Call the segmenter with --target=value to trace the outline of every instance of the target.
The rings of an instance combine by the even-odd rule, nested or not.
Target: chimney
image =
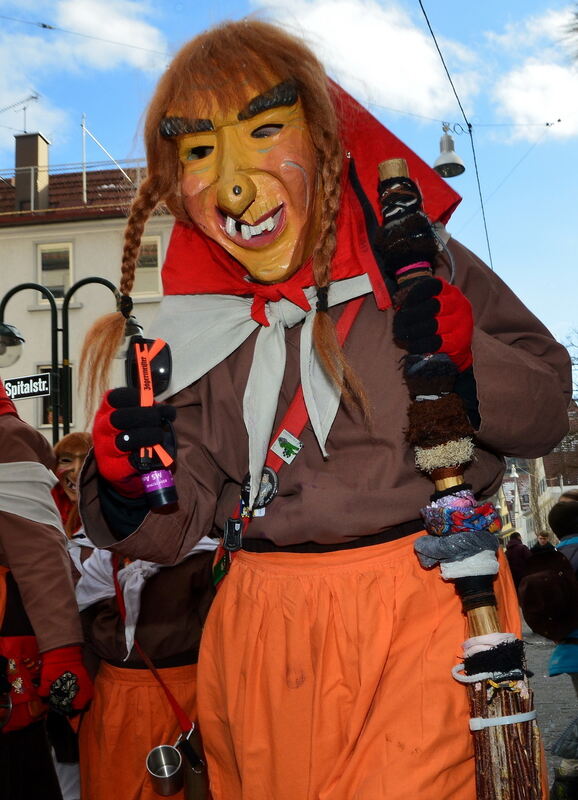
[[[15,202],[17,211],[32,210],[42,210],[49,208],[48,193],[48,150],[50,142],[40,133],[26,133],[15,136],[15,190]]]

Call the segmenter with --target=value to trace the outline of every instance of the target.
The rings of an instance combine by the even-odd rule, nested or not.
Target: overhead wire
[[[418,0],[421,9],[443,66],[457,102],[467,127],[471,146],[477,185],[488,253],[490,266],[493,270],[493,262],[486,216],[477,160],[477,156],[474,141],[472,125],[469,120],[466,114],[456,89],[442,53],[422,2],[422,0]]]
[[[61,32],[109,44],[139,50],[167,57],[170,55],[165,51],[160,51],[153,49],[124,42],[121,42],[100,37],[63,28],[46,23],[20,19],[4,15],[0,15],[0,19],[33,26],[46,30]]]

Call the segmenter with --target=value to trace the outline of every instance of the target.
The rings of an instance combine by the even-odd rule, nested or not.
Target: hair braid
[[[80,358],[79,383],[85,385],[85,413],[88,422],[92,417],[97,401],[108,387],[111,364],[123,340],[126,318],[120,309],[97,319],[87,333],[84,341]],[[125,230],[125,238],[121,268],[120,295],[128,297],[134,285],[135,272],[143,233],[146,223],[160,200],[160,195],[155,176],[149,176],[143,181],[133,202]]]
[[[313,268],[315,280],[318,287],[328,287],[331,279],[331,262],[336,246],[337,216],[340,204],[341,148],[338,139],[330,134],[325,134],[323,143],[326,151],[322,160],[321,172],[322,186],[322,213],[318,244],[313,255]],[[339,387],[346,402],[358,406],[367,421],[369,415],[368,401],[361,382],[346,359],[338,339],[334,323],[327,313],[317,312],[314,319],[313,338],[315,346],[324,367],[328,374]]]

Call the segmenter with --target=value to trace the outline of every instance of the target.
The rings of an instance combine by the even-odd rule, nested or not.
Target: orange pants
[[[473,749],[466,688],[451,677],[451,668],[459,662],[467,625],[453,584],[442,581],[439,569],[423,570],[413,550],[414,535],[391,543],[345,551],[320,554],[238,554],[211,609],[204,632],[199,665],[199,718],[215,800],[475,800]],[[520,635],[518,604],[507,567],[496,585],[504,629]]]
[[[148,669],[118,669],[102,661],[94,685],[94,695],[90,708],[83,717],[80,727],[79,736],[82,800],[158,800],[159,795],[154,792],[145,765],[147,755],[152,748],[161,744],[175,744],[180,731],[174,714],[163,691]],[[196,709],[196,665],[161,669],[161,676],[181,706],[194,721]],[[182,791],[172,797],[183,800],[184,795]]]

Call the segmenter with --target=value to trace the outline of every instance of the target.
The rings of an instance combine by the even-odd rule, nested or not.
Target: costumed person
[[[78,579],[79,561],[83,548],[87,556],[92,548],[80,546],[88,542],[82,530],[78,508],[77,483],[81,468],[88,452],[92,445],[92,439],[89,433],[80,431],[67,434],[55,444],[54,451],[56,458],[55,472],[58,482],[51,491],[61,518],[65,533],[69,541],[69,550],[74,565],[73,578]],[[54,751],[55,765],[64,800],[80,800],[80,784],[79,759],[76,725],[78,720],[74,719],[71,723],[61,715],[50,711],[47,718],[47,727],[49,739]]]
[[[77,714],[87,706],[92,694],[92,684],[82,662],[82,634],[62,524],[50,492],[57,480],[52,472],[55,462],[53,451],[44,436],[20,420],[0,381],[0,680],[2,687],[0,734],[0,796],[14,800],[29,800],[34,797],[58,800],[62,798],[45,729],[45,719],[48,708],[65,715]]]
[[[198,654],[202,628],[214,594],[211,572],[216,542],[205,536],[179,565],[167,567],[149,561],[124,559],[115,566],[126,615],[124,619],[116,596],[114,577],[115,562],[109,551],[96,549],[78,565],[81,573],[76,590],[87,646],[99,663],[94,685],[94,697],[90,709],[83,716],[80,729],[81,800],[106,800],[117,797],[123,800],[156,800],[158,796],[145,766],[151,749],[164,744],[174,745],[180,735],[178,721],[163,689],[143,658],[142,649],[188,718],[193,721],[197,720],[196,694]],[[176,798],[189,797],[184,788],[170,794]],[[123,756],[117,769],[110,769],[118,760],[119,751]],[[193,795],[194,800],[204,800],[200,795]]]
[[[515,530],[510,536],[506,546],[505,551],[515,587],[518,588],[521,579],[524,573],[525,567],[525,563],[530,555],[530,550],[522,541],[521,534]]]
[[[151,334],[169,342],[173,356],[172,384],[154,408],[138,408],[138,392],[120,388],[107,393],[94,419],[94,454],[81,475],[81,511],[88,534],[98,547],[163,563],[177,563],[203,535],[222,535],[227,549],[214,570],[219,589],[205,625],[199,663],[199,718],[215,800],[352,800],[400,800],[409,796],[472,800],[476,793],[467,693],[450,675],[467,631],[454,585],[419,564],[413,544],[424,531],[420,513],[433,488],[417,469],[404,435],[409,397],[399,365],[406,350],[393,339],[394,312],[372,247],[378,227],[377,164],[387,157],[404,158],[423,193],[425,210],[448,249],[439,251],[430,298],[412,299],[399,336],[417,352],[442,352],[459,372],[459,388],[476,431],[477,455],[465,475],[478,498],[497,490],[504,470],[502,455],[537,456],[550,450],[567,429],[570,376],[568,354],[494,273],[442,229],[459,199],[443,180],[326,76],[319,62],[302,42],[266,22],[247,20],[222,25],[184,45],[160,80],[144,127],[149,169],[128,217],[120,290],[130,294],[141,235],[152,210],[163,201],[177,219],[163,269],[164,300]],[[162,443],[165,423],[172,423],[178,447],[173,475],[179,501],[163,513],[149,512],[134,457],[141,447]],[[90,335],[84,359],[96,383],[102,340],[113,353],[125,323],[120,313],[102,322]],[[495,581],[504,630],[520,634],[517,598],[507,571]]]
[[[561,494],[558,501],[549,512],[548,523],[559,540],[556,550],[566,556],[578,580],[578,490],[571,490]],[[551,800],[578,800],[578,718],[569,727],[555,746],[555,753],[563,757],[556,771],[555,781],[551,789]],[[552,654],[549,664],[549,676],[568,674],[578,698],[578,625],[557,644]],[[566,603],[571,603],[572,599],[566,597]],[[577,608],[574,615],[578,614]]]
[[[57,459],[56,472],[58,483],[52,491],[55,502],[60,513],[65,532],[70,540],[77,533],[81,526],[78,504],[78,488],[77,483],[83,463],[92,445],[92,438],[89,432],[74,432],[68,434],[56,443],[54,450]]]

